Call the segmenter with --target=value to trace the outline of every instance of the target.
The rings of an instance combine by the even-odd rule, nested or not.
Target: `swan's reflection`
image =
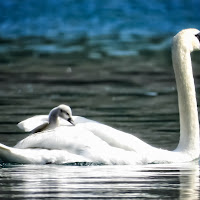
[[[199,192],[200,185],[199,182],[199,166],[198,164],[194,164],[194,166],[188,166],[188,170],[186,169],[188,171],[179,171],[181,172],[180,177],[180,199],[197,200],[199,200],[200,199]],[[187,172],[187,176],[186,174]]]
[[[0,178],[1,190],[0,198],[11,197],[27,199],[34,198],[38,198],[42,199],[48,198],[59,199],[64,197],[69,198],[75,197],[84,199],[101,197],[109,199],[111,198],[137,198],[139,197],[161,199],[165,198],[172,199],[199,199],[199,167],[198,163],[188,163],[190,164],[174,165],[163,165],[127,166],[66,166],[46,165],[42,166],[38,165],[21,165],[8,168],[2,168],[0,172],[1,180]]]

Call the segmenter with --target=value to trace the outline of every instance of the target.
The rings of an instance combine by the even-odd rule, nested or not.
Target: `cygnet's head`
[[[72,125],[76,125],[75,124],[72,118],[72,112],[70,107],[66,105],[62,104],[63,105],[58,105],[60,106],[56,107],[50,111],[49,118],[49,123],[52,124],[50,123],[55,123],[57,122],[57,118],[60,117],[66,120],[72,124]]]
[[[191,28],[189,29],[185,29],[181,31],[177,34],[174,37],[173,42],[173,46],[177,46],[180,49],[186,49],[190,51],[191,52],[196,50],[200,50],[200,31],[196,29]]]

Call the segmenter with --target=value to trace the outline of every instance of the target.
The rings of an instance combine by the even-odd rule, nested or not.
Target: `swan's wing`
[[[7,145],[0,144],[0,159],[4,162],[12,163],[29,164],[52,164],[50,163],[59,164],[71,163],[80,162],[91,162],[90,160],[82,156],[76,155],[64,150],[58,150],[38,149],[19,149],[6,146]]]
[[[46,131],[40,133],[36,133],[29,136],[18,143],[14,148],[28,149],[32,148],[36,149],[59,150],[66,151],[75,155],[83,157],[90,161],[95,163],[114,164],[134,164],[142,161],[141,160],[138,154],[132,151],[129,151],[111,146],[100,138],[96,136],[91,132],[85,129],[79,127],[73,126],[60,126],[56,128]]]
[[[117,147],[126,150],[138,152],[140,153],[143,152],[145,153],[151,150],[154,150],[154,147],[153,147],[131,134],[120,131],[111,127],[92,120],[87,119],[83,117],[78,116],[74,116],[73,118],[77,127],[80,127],[86,129],[90,131],[101,139],[106,142],[110,145],[114,147]]]
[[[98,122],[84,117],[78,116],[73,116],[73,121],[74,119],[75,124],[81,124],[90,122],[95,123],[100,123]]]
[[[32,117],[22,121],[16,125],[18,126],[18,127],[26,132],[30,132],[31,131],[37,127],[38,127],[43,124],[47,122],[48,122],[48,115],[38,115],[33,117]]]
[[[97,146],[101,147],[106,143],[100,139],[92,133],[86,129],[74,126],[61,126],[45,131],[32,134],[20,141],[15,145],[15,148],[24,148],[22,149],[30,148],[34,148],[55,149],[59,149],[63,150],[64,149],[72,152],[73,151],[80,151],[85,149],[89,147],[90,148]]]
[[[103,141],[114,147],[120,148],[126,150],[138,152],[145,152],[155,149],[149,145],[131,134],[120,131],[108,126],[92,120],[83,117],[77,116],[73,116],[73,119],[76,125],[74,128],[81,128],[82,130],[82,134],[84,134],[88,131],[92,133]],[[36,116],[28,119],[20,123],[20,127],[23,129],[30,131],[34,128],[40,124],[45,120],[47,120],[48,116],[42,115],[38,116]],[[59,123],[62,127],[63,124],[64,126],[69,124],[70,123],[65,120],[59,118]],[[68,127],[65,127],[65,132],[69,131]]]

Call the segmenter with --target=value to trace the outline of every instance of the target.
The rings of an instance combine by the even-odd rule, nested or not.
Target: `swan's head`
[[[54,123],[58,120],[57,119],[58,116],[66,120],[72,124],[72,125],[76,125],[75,124],[72,118],[72,112],[70,107],[66,105],[62,104],[63,105],[58,105],[60,106],[56,107],[50,111],[49,117],[49,121],[50,123]]]
[[[176,48],[188,50],[191,52],[196,50],[200,50],[200,31],[196,29],[192,29],[192,28],[190,29],[185,29],[181,31],[177,34],[174,36],[173,41],[173,48],[178,47]]]

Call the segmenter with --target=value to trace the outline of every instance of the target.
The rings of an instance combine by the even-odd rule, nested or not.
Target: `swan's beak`
[[[71,118],[70,117],[67,121],[71,123],[71,124],[75,126],[75,123],[73,119]]]

